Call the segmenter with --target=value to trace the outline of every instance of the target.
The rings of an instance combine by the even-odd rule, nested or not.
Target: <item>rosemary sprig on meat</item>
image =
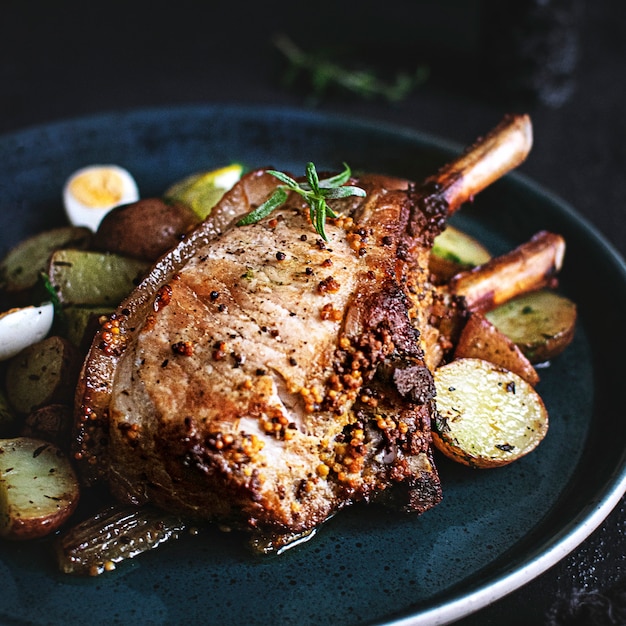
[[[345,162],[343,172],[328,178],[319,179],[315,165],[310,161],[306,167],[306,182],[299,183],[291,177],[283,172],[275,170],[267,170],[267,172],[282,182],[266,201],[237,222],[239,226],[255,223],[267,216],[287,200],[288,192],[292,191],[302,196],[310,208],[310,218],[316,232],[326,241],[328,240],[325,230],[326,217],[337,218],[338,216],[328,204],[327,200],[337,199],[352,196],[364,197],[367,193],[359,187],[344,184],[351,178],[351,169]]]

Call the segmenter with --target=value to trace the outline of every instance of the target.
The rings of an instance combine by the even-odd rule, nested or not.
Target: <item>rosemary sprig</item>
[[[351,171],[348,165],[344,163],[344,170],[335,176],[320,180],[314,164],[310,161],[306,167],[306,183],[299,183],[291,177],[283,172],[275,170],[265,170],[270,174],[278,179],[281,183],[266,201],[237,222],[238,226],[255,223],[267,216],[286,201],[289,191],[293,191],[303,197],[309,206],[310,218],[315,230],[324,240],[328,241],[325,229],[326,217],[337,218],[338,216],[328,204],[327,200],[338,199],[353,196],[365,197],[366,191],[358,187],[344,184],[350,179]]]

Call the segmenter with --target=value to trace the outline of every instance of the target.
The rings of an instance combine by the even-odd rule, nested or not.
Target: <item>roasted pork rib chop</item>
[[[98,333],[84,367],[77,395],[76,456],[87,483],[105,480],[118,499],[140,504],[147,502],[197,518],[226,522],[250,529],[277,548],[297,535],[309,533],[338,510],[354,502],[385,499],[408,511],[423,512],[441,500],[441,489],[431,453],[430,423],[435,388],[430,370],[438,355],[436,335],[428,325],[431,289],[428,282],[428,254],[450,211],[526,157],[530,143],[529,122],[524,116],[508,118],[472,150],[420,186],[381,176],[365,175],[351,181],[367,191],[366,197],[333,201],[333,209],[342,215],[326,224],[327,243],[318,237],[311,226],[308,207],[293,193],[281,208],[255,224],[235,226],[237,219],[265,200],[279,182],[262,170],[250,173],[223,198],[210,217],[163,259]]]

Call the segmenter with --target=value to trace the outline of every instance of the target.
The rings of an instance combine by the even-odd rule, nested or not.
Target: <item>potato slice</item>
[[[517,374],[534,386],[539,382],[538,373],[519,347],[507,336],[499,330],[487,319],[479,313],[472,313],[461,333],[454,351],[454,358],[479,358],[495,364]]]
[[[82,360],[80,353],[70,342],[58,336],[51,336],[25,349],[8,362],[6,374],[6,388],[9,402],[17,412],[27,414],[39,407],[53,403],[72,404],[75,389]]]
[[[549,290],[541,290],[511,299],[485,315],[496,327],[518,345],[532,363],[539,363],[547,361],[558,355],[567,347],[574,337],[577,315],[576,305],[567,298]]]
[[[70,247],[80,249],[87,247],[91,238],[91,230],[81,227],[67,226],[41,232],[26,239],[10,250],[0,263],[0,286],[8,292],[17,292],[32,288],[37,283],[40,273],[46,271],[50,257],[55,250]]]
[[[10,439],[0,439],[0,536],[13,540],[33,539],[47,535],[55,530],[68,519],[73,512],[79,500],[79,484],[75,473],[67,457],[56,447],[44,441],[23,437]]]
[[[463,357],[437,369],[434,375],[437,393],[437,414],[433,436],[434,445],[445,455],[458,462],[471,467],[482,468],[492,468],[505,465],[522,457],[534,449],[544,438],[548,429],[548,413],[541,398],[530,384],[517,375],[484,360]]]
[[[57,293],[60,303],[66,305],[105,306],[103,305],[115,306],[132,291],[149,266],[147,262],[114,254],[91,251],[69,250],[59,250],[52,255],[48,271],[50,283]]]
[[[490,260],[491,256],[487,248],[474,238],[462,231],[452,226],[448,225],[442,233],[435,238],[429,260],[429,270],[434,275],[437,282],[445,283],[454,275],[459,272],[470,269],[483,264]]]

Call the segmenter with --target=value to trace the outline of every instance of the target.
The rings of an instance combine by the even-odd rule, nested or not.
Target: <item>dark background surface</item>
[[[5,0],[0,11],[0,133],[79,115],[149,106],[201,102],[239,102],[309,107],[403,125],[465,145],[494,125],[507,111],[528,111],[533,118],[535,138],[533,153],[519,170],[572,205],[624,256],[626,250],[626,4],[620,0],[516,0],[512,2],[444,0],[387,0],[383,5],[320,0],[311,6],[299,3],[174,2],[164,8],[144,2],[37,2]],[[624,501],[577,551],[525,587],[461,622],[466,626],[489,624],[626,624],[626,602],[620,600],[626,586],[626,507]],[[392,103],[382,96],[368,97],[331,84],[317,93],[310,73],[301,72],[291,86],[284,83],[288,63],[273,41],[279,32],[285,34],[304,51],[320,53],[343,68],[371,70],[388,83],[399,72],[428,71],[427,78],[403,99]]]

